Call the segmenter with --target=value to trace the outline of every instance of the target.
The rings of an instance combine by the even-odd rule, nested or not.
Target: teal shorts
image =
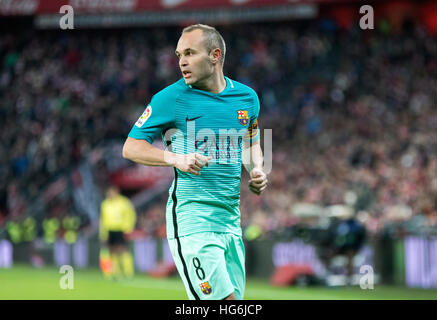
[[[172,239],[168,239],[170,249],[178,271],[184,283],[189,299],[194,300],[221,300],[234,293],[237,300],[242,300],[244,296],[245,284],[245,252],[242,237],[231,233],[201,232]]]

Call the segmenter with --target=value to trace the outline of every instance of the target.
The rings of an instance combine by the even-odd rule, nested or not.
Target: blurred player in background
[[[123,149],[123,157],[144,165],[174,167],[174,180],[170,189],[166,212],[167,236],[173,257],[190,299],[243,299],[245,286],[245,252],[241,232],[239,203],[240,197],[241,167],[242,162],[250,175],[249,189],[259,196],[267,187],[267,177],[263,170],[263,158],[257,121],[260,106],[256,91],[223,75],[223,71],[226,49],[224,40],[216,29],[209,26],[197,24],[188,27],[183,30],[175,51],[183,78],[154,95],[151,101],[130,132]],[[157,149],[151,144],[160,134],[166,143],[166,150]]]
[[[122,272],[127,279],[132,278],[134,274],[134,265],[132,256],[130,252],[128,243],[126,239],[126,235],[133,231],[136,221],[136,213],[132,204],[128,198],[120,194],[119,189],[112,185],[106,190],[106,198],[101,205],[100,230],[100,238],[102,242],[106,244],[109,249],[111,264],[111,268],[103,268],[103,272],[108,278],[115,279],[120,278]]]

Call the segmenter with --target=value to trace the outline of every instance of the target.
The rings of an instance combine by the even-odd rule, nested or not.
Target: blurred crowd
[[[356,219],[365,225],[371,234],[386,232],[395,236],[424,233],[437,227],[437,135],[435,129],[437,125],[437,58],[437,41],[419,26],[407,22],[399,35],[386,30],[369,33],[356,30],[337,34],[333,37],[328,33],[308,33],[295,37],[290,29],[288,46],[279,51],[267,43],[268,55],[272,61],[292,61],[277,67],[265,64],[263,73],[285,72],[290,79],[297,73],[310,74],[308,81],[304,81],[289,89],[284,100],[279,99],[280,92],[271,89],[263,90],[262,85],[257,87],[263,98],[262,105],[269,115],[259,120],[265,128],[273,128],[273,168],[270,178],[270,190],[262,197],[250,196],[246,187],[242,189],[243,222],[253,220],[267,233],[292,226],[300,222],[293,214],[293,203],[309,203],[324,206],[344,204],[354,209]],[[286,48],[295,55],[286,55]],[[271,105],[274,110],[272,114],[268,110]],[[312,67],[320,65],[314,72]]]
[[[247,186],[248,174],[242,174],[241,207],[243,228],[256,224],[265,235],[300,222],[292,210],[295,203],[310,203],[322,206],[346,204],[354,208],[357,218],[370,232],[377,233],[393,226],[400,226],[396,232],[419,232],[437,225],[437,107],[437,40],[419,25],[406,24],[402,31],[394,32],[387,26],[371,31],[339,30],[332,21],[256,24],[241,28],[230,26],[218,27],[227,43],[225,75],[250,86],[257,91],[261,102],[260,129],[272,129],[273,139],[272,149],[273,163],[269,179],[270,186],[261,197],[250,194]],[[180,28],[139,29],[61,32],[47,31],[5,32],[0,36],[0,227],[9,219],[22,215],[26,207],[54,177],[78,164],[88,152],[108,140],[118,140],[122,143],[136,120],[153,94],[180,78],[175,50]],[[166,194],[161,201],[139,215],[137,227],[148,233],[162,234],[166,198]]]

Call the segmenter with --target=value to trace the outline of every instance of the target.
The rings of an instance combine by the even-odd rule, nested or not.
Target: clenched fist
[[[259,195],[266,189],[268,180],[267,181],[267,176],[263,171],[262,169],[255,168],[250,171],[249,189],[254,193],[258,195]]]
[[[177,155],[177,159],[175,165],[175,167],[181,171],[191,173],[199,176],[201,170],[205,165],[208,166],[209,164],[208,162],[213,158],[210,156],[207,157],[197,153],[191,153],[189,154],[179,154]]]

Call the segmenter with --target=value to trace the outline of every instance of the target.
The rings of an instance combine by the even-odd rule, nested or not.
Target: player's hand
[[[259,195],[266,189],[268,181],[267,179],[267,175],[264,173],[262,169],[255,168],[250,171],[249,189],[254,193],[257,195]]]
[[[210,156],[204,156],[200,154],[196,153],[189,153],[191,154],[182,155],[178,155],[178,159],[175,165],[176,168],[184,172],[193,173],[191,174],[198,175],[199,177],[201,169],[205,166],[209,166],[209,161],[213,158]]]

